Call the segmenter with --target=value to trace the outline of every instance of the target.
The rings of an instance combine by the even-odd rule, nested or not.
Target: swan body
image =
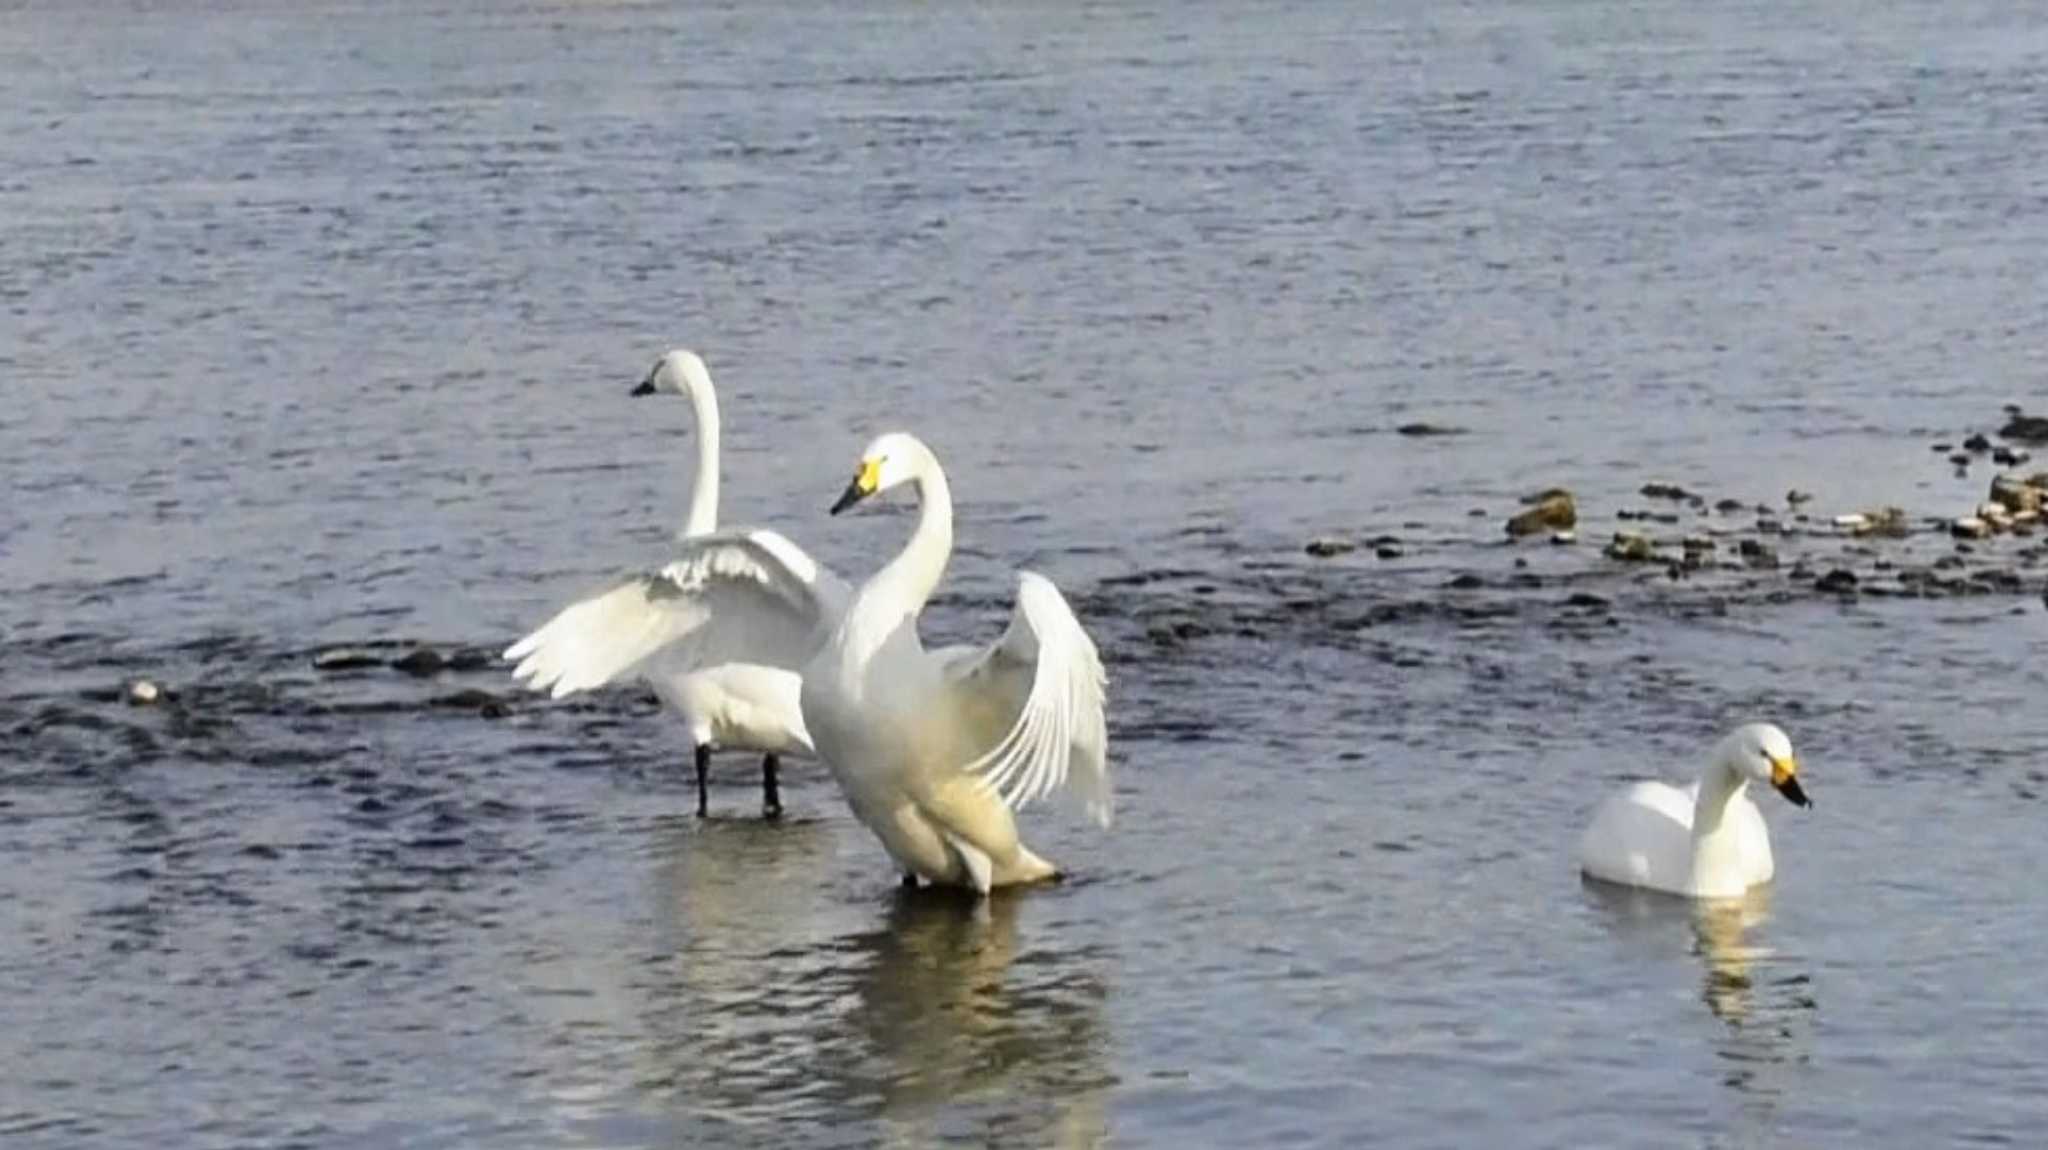
[[[1737,728],[1717,745],[1701,778],[1685,787],[1654,781],[1636,783],[1603,802],[1579,843],[1580,868],[1591,878],[1697,898],[1739,898],[1753,887],[1772,881],[1775,871],[1767,826],[1747,792],[1751,781],[1772,786],[1797,806],[1810,806],[1797,775],[1798,766],[1788,737],[1777,726],[1758,723]]]
[[[771,818],[782,813],[777,776],[779,755],[813,752],[800,710],[801,681],[795,670],[748,661],[743,641],[728,652],[732,660],[709,665],[683,665],[656,649],[629,663],[618,662],[610,650],[632,641],[628,632],[642,621],[647,594],[674,594],[674,570],[636,577],[564,608],[549,622],[506,651],[506,658],[520,661],[513,675],[531,688],[549,690],[556,698],[631,675],[647,682],[666,705],[681,717],[692,741],[698,786],[698,815],[706,815],[709,759],[714,748],[762,752],[764,813]],[[687,349],[674,349],[663,356],[631,395],[679,394],[691,401],[697,432],[696,468],[682,540],[702,539],[718,531],[720,420],[715,391],[702,358]]]

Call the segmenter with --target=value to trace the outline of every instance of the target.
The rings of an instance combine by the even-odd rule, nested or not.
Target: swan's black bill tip
[[[628,394],[632,397],[641,397],[655,394],[656,389],[651,378],[639,382]]]
[[[867,493],[861,490],[857,481],[850,484],[830,507],[828,513],[834,516],[838,515],[857,504],[865,498]]]
[[[1788,775],[1783,781],[1774,784],[1775,788],[1789,801],[1796,806],[1809,809],[1813,807],[1812,801],[1805,793],[1797,777]]]

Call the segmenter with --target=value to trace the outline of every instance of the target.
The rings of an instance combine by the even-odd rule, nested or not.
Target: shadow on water
[[[818,883],[840,841],[833,823],[732,823],[677,834],[665,840],[656,873],[656,937],[673,951],[650,958],[638,977],[644,1044],[633,1073],[637,1104],[655,1107],[676,1132],[702,1138],[720,1131],[742,1141],[789,1122],[840,1129],[861,1144],[916,1145],[970,1143],[1095,1146],[1106,1137],[1105,1101],[1114,1081],[1107,1064],[1105,956],[1095,949],[1020,943],[1019,918],[1061,898],[1059,890],[1003,893],[984,901],[949,890],[894,890],[876,900]]]
[[[1765,928],[1771,919],[1772,890],[1768,885],[1753,889],[1742,899],[1700,901],[1582,877],[1582,888],[1610,934],[1637,950],[1646,963],[1662,962],[1681,944],[1700,965],[1700,1000],[1722,1025],[1712,1052],[1725,1066],[1721,1084],[1746,1095],[1772,1101],[1788,1093],[1787,1072],[1809,1061],[1811,1016],[1817,1009],[1808,973],[1786,968],[1794,961],[1764,941]]]

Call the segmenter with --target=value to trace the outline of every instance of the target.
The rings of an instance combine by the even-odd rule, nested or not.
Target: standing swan
[[[917,634],[917,617],[942,576],[952,545],[952,505],[945,477],[931,450],[911,435],[896,433],[874,439],[833,512],[905,483],[916,487],[921,503],[917,527],[904,549],[855,593],[783,537],[767,532],[719,532],[684,541],[682,554],[669,568],[608,593],[600,626],[542,630],[526,647],[538,682],[599,683],[651,659],[691,672],[743,653],[749,661],[801,673],[801,718],[856,814],[880,839],[907,877],[979,890],[1056,877],[1055,867],[1022,846],[1013,815],[1027,803],[1064,788],[1105,828],[1112,817],[1106,753],[1104,675],[1093,644],[1052,582],[1022,571],[1008,629],[991,645],[926,651]]]
[[[534,690],[551,689],[554,698],[598,686],[631,672],[646,681],[685,722],[693,744],[699,817],[707,815],[709,763],[713,749],[742,749],[763,752],[763,812],[770,819],[782,814],[778,778],[779,754],[813,751],[799,707],[800,682],[793,671],[750,661],[744,641],[725,653],[732,660],[684,668],[656,651],[627,665],[617,663],[616,650],[633,645],[645,598],[670,593],[671,569],[641,576],[573,604],[506,651],[504,658],[521,661],[513,675]],[[665,354],[630,394],[637,397],[665,393],[682,395],[691,402],[697,427],[696,467],[683,540],[711,537],[717,530],[720,471],[720,419],[713,384],[700,356],[680,347]],[[780,545],[795,552],[794,544],[775,536]]]
[[[1798,767],[1789,738],[1776,725],[1757,723],[1740,727],[1717,744],[1706,772],[1686,789],[1657,781],[1637,783],[1602,804],[1580,842],[1579,855],[1583,872],[1594,879],[1699,898],[1735,898],[1773,878],[1774,864],[1766,824],[1746,792],[1751,781],[1771,785],[1796,806],[1811,807],[1797,776]]]
[[[955,647],[926,652],[917,633],[917,617],[942,577],[952,546],[952,503],[943,471],[927,445],[905,432],[880,435],[864,451],[854,479],[831,509],[834,514],[900,484],[914,484],[921,505],[917,525],[905,549],[860,589],[804,672],[803,713],[819,749],[859,818],[876,834],[907,877],[978,890],[1057,877],[1056,869],[1021,844],[1012,812],[1064,786],[1102,828],[1111,822],[1111,800],[1106,765],[1105,677],[1094,645],[1055,586],[1041,575],[1022,570],[1011,621],[1000,639],[985,648]]]

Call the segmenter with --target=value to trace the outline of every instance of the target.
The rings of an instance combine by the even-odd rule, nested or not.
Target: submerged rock
[[[1573,528],[1577,522],[1575,502],[1570,492],[1562,489],[1551,489],[1532,497],[1533,505],[1508,519],[1505,526],[1508,536],[1515,538],[1552,531]]]
[[[1643,497],[1676,500],[1693,500],[1697,497],[1679,485],[1659,482],[1649,482],[1640,487],[1640,493]]]
[[[418,677],[426,677],[437,673],[447,667],[447,660],[438,652],[430,648],[419,648],[392,662],[391,666],[396,669]]]
[[[1357,545],[1350,541],[1333,537],[1319,537],[1310,541],[1305,548],[1307,554],[1320,558],[1341,555],[1356,550]]]
[[[1837,568],[1831,570],[1815,581],[1814,586],[1816,590],[1825,593],[1852,593],[1857,589],[1858,581],[1857,576],[1847,569]]]
[[[315,670],[332,672],[384,666],[384,660],[373,652],[365,649],[342,647],[320,651],[313,656],[312,665]]]
[[[2012,441],[2033,444],[2048,444],[2048,417],[2030,416],[2014,412],[2008,421],[1998,432],[2001,437]]]
[[[1636,532],[1617,532],[1603,552],[1607,557],[1626,562],[1646,562],[1655,559],[1654,545],[1649,537]]]
[[[1398,434],[1410,437],[1429,437],[1465,435],[1465,429],[1457,427],[1417,421],[1400,425],[1396,429]]]

